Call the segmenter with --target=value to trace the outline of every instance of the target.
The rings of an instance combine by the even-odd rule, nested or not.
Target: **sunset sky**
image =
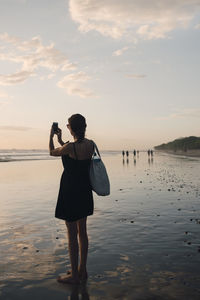
[[[67,119],[72,113],[80,113],[85,116],[88,124],[87,137],[95,140],[101,149],[145,149],[181,137],[192,135],[200,136],[200,0],[68,0],[0,0],[0,149],[10,148],[43,149],[48,148],[49,131],[52,122],[57,121],[63,130],[63,139],[71,139],[66,127]]]

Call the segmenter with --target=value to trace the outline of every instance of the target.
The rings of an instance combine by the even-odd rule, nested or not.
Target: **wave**
[[[18,161],[37,160],[45,160],[56,159],[53,157],[49,156],[49,155],[48,151],[44,151],[26,150],[0,150],[0,162],[9,162]]]
[[[60,158],[58,157],[54,157],[50,156],[48,151],[46,150],[18,150],[12,149],[14,150],[0,150],[0,163],[7,162],[21,161],[40,160],[54,160]],[[120,151],[114,151],[108,150],[110,151],[100,151],[100,152],[102,156],[106,155],[116,155],[120,153]]]

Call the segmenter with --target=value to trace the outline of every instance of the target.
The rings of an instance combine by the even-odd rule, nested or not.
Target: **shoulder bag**
[[[106,196],[110,194],[110,184],[107,172],[104,164],[102,160],[98,149],[95,143],[94,144],[94,150],[91,161],[89,173],[91,186],[92,186],[92,190],[98,194],[96,195],[102,196]]]

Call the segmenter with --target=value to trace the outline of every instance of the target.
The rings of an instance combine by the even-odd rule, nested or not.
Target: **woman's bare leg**
[[[87,278],[87,267],[86,269],[88,250],[88,241],[87,230],[87,226],[86,221],[87,223],[87,217],[83,218],[78,221],[77,220],[78,230],[79,241],[80,257],[79,274],[80,278],[85,279]]]
[[[58,279],[59,282],[68,283],[77,283],[79,282],[78,267],[78,252],[79,252],[77,236],[77,222],[67,222],[66,220],[66,224],[68,231],[68,243],[69,253],[71,265],[71,273],[68,275],[63,277],[59,276]]]

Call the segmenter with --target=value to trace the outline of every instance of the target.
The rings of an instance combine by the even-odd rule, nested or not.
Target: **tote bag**
[[[102,160],[99,152],[97,147],[95,143],[94,144],[94,150],[93,155],[91,161],[89,173],[91,186],[92,186],[92,190],[98,194],[96,195],[102,196],[106,196],[110,194],[110,185],[108,175],[104,164]]]

